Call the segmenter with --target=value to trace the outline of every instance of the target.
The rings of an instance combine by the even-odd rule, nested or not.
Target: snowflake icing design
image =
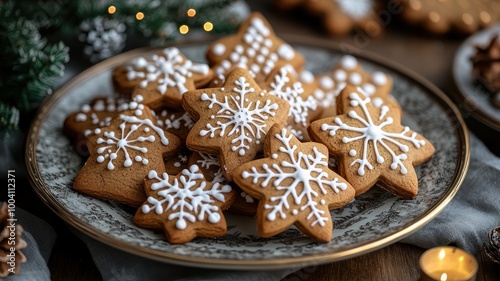
[[[184,59],[179,50],[179,49],[172,47],[163,50],[163,55],[154,54],[150,61],[149,61],[142,57],[135,60],[132,64],[127,66],[127,79],[131,80],[139,78],[143,79],[138,85],[143,88],[147,87],[150,83],[155,82],[159,83],[156,90],[164,95],[169,87],[177,87],[179,93],[182,94],[189,90],[186,87],[187,78],[192,77],[193,72],[205,75],[209,74],[209,67],[205,64],[195,64],[191,61],[187,59]]]
[[[288,76],[288,72],[285,68],[281,68],[279,74],[275,74],[274,81],[270,85],[272,90],[269,91],[269,93],[285,100],[290,104],[290,113],[292,118],[295,123],[303,126],[307,126],[307,120],[309,113],[309,111],[316,110],[317,106],[316,100],[311,96],[304,100],[302,97],[304,90],[302,86],[302,83],[298,82],[293,83],[292,87],[286,85],[290,82],[290,78]]]
[[[147,203],[142,206],[142,212],[146,214],[154,210],[158,216],[168,211],[172,211],[167,218],[169,220],[176,220],[175,227],[181,230],[186,229],[188,223],[194,223],[197,221],[204,221],[206,216],[209,222],[215,224],[221,221],[221,214],[218,206],[215,205],[216,201],[225,202],[225,195],[232,191],[231,186],[214,183],[210,188],[205,181],[200,181],[204,178],[197,165],[193,165],[188,169],[184,169],[179,177],[175,177],[171,184],[168,173],[163,173],[162,178],[158,176],[157,172],[153,170],[149,172],[148,179],[154,179],[158,181],[151,185],[151,190],[155,191],[160,190],[156,193],[160,199],[150,196],[147,199]]]
[[[255,184],[262,179],[261,187],[271,186],[279,191],[283,191],[282,195],[270,197],[265,205],[265,209],[270,210],[267,216],[267,220],[274,221],[278,218],[286,219],[286,211],[291,208],[288,200],[290,196],[295,204],[300,206],[299,210],[292,208],[291,213],[296,216],[299,212],[308,211],[307,220],[312,220],[311,227],[316,225],[325,226],[325,222],[329,220],[329,214],[318,207],[318,202],[323,205],[326,204],[325,199],[319,200],[320,193],[324,195],[328,194],[330,188],[336,193],[344,191],[348,188],[347,184],[341,181],[336,176],[332,181],[328,177],[328,173],[324,171],[328,164],[328,157],[322,153],[314,146],[313,151],[314,155],[306,154],[300,151],[297,153],[298,147],[290,142],[293,138],[293,134],[287,135],[287,130],[283,129],[280,134],[275,135],[276,139],[280,141],[284,145],[279,148],[279,153],[283,153],[287,155],[289,160],[279,163],[274,163],[270,166],[266,164],[261,165],[264,172],[260,172],[253,166],[250,172],[245,171],[241,174],[244,179],[251,178],[253,183]],[[282,184],[285,179],[294,179],[291,184]],[[278,159],[278,154],[274,153],[271,158]],[[305,200],[305,204],[301,202]]]
[[[194,122],[193,120],[186,111],[182,115],[178,116],[175,114],[169,114],[167,110],[163,110],[160,115],[160,116],[165,119],[163,120],[158,119],[157,123],[161,126],[163,126],[167,129],[174,129],[178,130],[182,127],[189,129],[193,128]]]
[[[371,101],[370,97],[361,98],[358,94],[353,92],[349,96],[351,106],[356,107],[360,107],[363,113],[364,117],[360,116],[353,110],[349,111],[347,116],[362,123],[364,127],[354,127],[345,123],[338,117],[333,120],[337,125],[321,124],[321,130],[328,131],[330,136],[334,136],[340,130],[345,130],[360,133],[360,135],[355,137],[343,137],[342,142],[347,144],[352,142],[363,141],[363,147],[362,156],[354,160],[350,165],[360,164],[357,173],[363,177],[366,168],[372,170],[373,166],[368,159],[368,144],[372,141],[377,163],[384,163],[385,159],[380,154],[380,148],[384,149],[392,156],[392,161],[390,168],[394,170],[400,167],[400,172],[405,175],[408,171],[402,161],[407,159],[406,153],[410,149],[408,145],[403,144],[397,140],[409,141],[414,147],[419,148],[425,144],[425,141],[417,139],[417,133],[413,132],[408,137],[407,133],[411,131],[409,127],[404,127],[403,131],[398,133],[384,131],[384,127],[393,123],[394,121],[392,117],[386,116],[389,111],[389,106],[377,104],[376,108],[380,108],[380,112],[378,118],[378,126],[374,121],[368,110],[367,106]],[[348,155],[355,157],[359,152],[351,148]],[[387,143],[395,145],[401,152],[394,151]],[[358,91],[363,92],[359,87]]]
[[[278,108],[278,104],[270,102],[272,101],[267,99],[263,105],[259,99],[254,103],[249,101],[247,95],[256,91],[246,81],[245,77],[240,77],[235,81],[236,87],[232,89],[237,95],[224,96],[224,102],[218,101],[215,94],[209,95],[204,92],[201,96],[201,100],[210,102],[208,107],[212,109],[215,104],[220,107],[216,114],[209,117],[212,119],[223,119],[224,121],[217,121],[215,124],[207,123],[207,130],[200,130],[200,136],[204,136],[209,135],[212,139],[216,135],[229,137],[238,134],[232,141],[232,151],[238,151],[240,156],[245,155],[251,144],[260,144],[261,139],[265,136],[266,120],[276,115],[276,111]]]
[[[202,158],[196,161],[196,162],[200,167],[208,170],[213,166],[218,167],[217,171],[213,174],[213,178],[212,183],[218,182],[219,183],[224,184],[228,183],[227,179],[224,177],[223,172],[220,166],[220,163],[217,157],[217,156],[209,154],[203,153],[199,153],[199,154]]]
[[[97,162],[102,163],[108,158],[107,168],[110,170],[114,170],[115,166],[113,162],[118,156],[118,152],[122,151],[125,157],[124,167],[130,167],[133,163],[132,157],[137,162],[147,165],[150,161],[145,157],[148,151],[146,147],[140,146],[141,143],[148,142],[153,143],[156,139],[155,134],[151,132],[152,128],[160,138],[163,145],[168,145],[169,142],[162,129],[154,125],[152,121],[148,119],[140,119],[134,116],[129,116],[121,115],[120,117],[124,122],[119,125],[120,132],[118,136],[114,130],[96,129],[95,132],[97,134],[101,133],[101,130],[105,130],[103,133],[103,137],[99,137],[96,142],[98,145],[102,145],[97,150],[98,155]],[[131,135],[142,128],[144,135],[134,138],[130,138]],[[127,126],[130,122],[131,126]]]

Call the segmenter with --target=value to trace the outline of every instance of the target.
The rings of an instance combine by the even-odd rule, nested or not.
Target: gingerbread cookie
[[[164,106],[172,108],[180,107],[182,94],[188,91],[204,86],[209,83],[213,76],[211,69],[205,64],[200,64],[194,63],[188,59],[175,47],[169,47],[149,57],[140,57],[135,59],[130,63],[121,66],[114,70],[113,75],[113,82],[117,91],[128,96],[142,95],[144,99],[143,103],[153,109],[158,109]]]
[[[85,136],[97,128],[102,128],[107,126],[110,124],[111,120],[119,116],[120,112],[127,110],[136,110],[141,111],[145,106],[141,104],[142,100],[142,96],[137,96],[134,102],[126,102],[124,99],[112,97],[96,97],[88,104],[83,105],[79,111],[74,112],[68,116],[66,118],[63,125],[63,132],[71,139],[78,154],[82,156],[88,156],[88,150],[86,146]]]
[[[198,165],[200,168],[200,170],[204,175],[207,180],[213,183],[218,182],[221,184],[229,184],[229,182],[224,176],[217,156],[204,153],[193,153],[189,160],[190,165]],[[249,216],[253,216],[256,214],[257,206],[258,201],[240,189],[236,186],[232,186],[236,194],[234,202],[228,210],[229,212],[237,214]]]
[[[205,180],[197,165],[193,165],[186,169],[182,170],[180,174],[173,177],[164,172],[161,176],[154,170],[150,171],[144,184],[147,198],[142,206],[136,213],[134,217],[134,223],[141,227],[152,229],[163,230],[169,242],[175,244],[186,243],[197,237],[215,237],[224,235],[227,231],[226,221],[222,211],[228,208],[231,204],[235,195],[230,186],[210,182]]]
[[[180,144],[179,139],[156,125],[156,120],[149,108],[146,107],[142,110],[129,110],[121,113],[119,117],[112,120],[109,126],[96,129],[87,136],[87,144],[90,154],[88,159],[75,178],[73,185],[74,190],[99,199],[112,200],[134,206],[142,204],[145,200],[145,196],[143,188],[143,179],[151,169],[158,170],[164,170],[164,159],[175,152]]]
[[[408,22],[412,24],[419,24],[432,33],[441,34],[454,30],[464,33],[473,33],[478,30],[493,24],[500,20],[500,2],[487,0],[400,0],[402,7],[402,17]]]
[[[313,121],[321,113],[318,109],[318,103],[312,96],[312,91],[305,92],[301,82],[296,80],[293,70],[289,71],[289,67],[281,67],[272,72],[268,77],[264,83],[260,83],[261,88],[265,90],[270,94],[286,100],[290,106],[290,115],[285,125],[300,141],[308,141],[309,137],[307,131],[307,127],[312,119]]]
[[[176,110],[170,109],[163,109],[159,111],[156,115],[157,116],[158,124],[169,132],[174,134],[182,140],[185,141],[186,138],[190,130],[194,124],[193,120],[185,110],[181,108]]]
[[[192,154],[193,154],[185,145],[181,145],[177,152],[173,155],[170,156],[164,160],[165,167],[165,171],[166,173],[171,175],[175,175],[179,173],[184,169],[186,169],[190,166],[189,164],[189,160]]]
[[[336,116],[336,99],[339,93],[343,90],[346,85],[350,85],[360,87],[371,97],[378,97],[384,99],[388,98],[392,87],[392,78],[386,73],[379,71],[375,71],[371,73],[364,70],[358,60],[354,56],[348,55],[344,55],[339,61],[329,72],[317,75],[314,82],[316,86],[313,95],[319,102],[323,109],[322,118]]]
[[[183,95],[183,106],[196,122],[189,133],[186,140],[187,147],[198,152],[218,155],[224,175],[228,180],[232,181],[232,171],[238,166],[253,159],[258,152],[262,151],[264,139],[270,127],[276,123],[284,124],[287,119],[290,106],[285,100],[264,92],[251,77],[246,69],[237,68],[229,74],[224,85],[220,88],[212,88],[189,91]]]
[[[401,125],[400,112],[398,108],[390,104],[383,104],[378,107],[374,106],[370,98],[363,94],[361,89],[350,86],[346,86],[337,99],[338,110],[339,116],[319,120],[312,122],[309,128],[311,138],[326,145],[335,159],[340,175],[347,179],[356,190],[356,196],[364,193],[376,184],[389,192],[405,198],[414,198],[418,192],[418,180],[414,167],[428,160],[434,152],[434,148],[429,141],[409,128]]]
[[[316,16],[321,18],[324,27],[327,32],[332,35],[342,35],[347,33],[354,29],[359,29],[372,37],[377,36],[382,33],[382,24],[378,17],[378,11],[380,7],[379,1],[373,0],[289,0],[276,0],[276,6],[283,9],[289,9],[294,7],[298,7],[306,10]]]
[[[333,223],[329,210],[344,206],[354,198],[355,191],[347,181],[328,168],[328,150],[324,145],[312,142],[302,143],[289,131],[283,126],[276,124],[270,129],[265,143],[264,158],[245,163],[236,169],[234,173],[235,182],[247,193],[260,200],[257,213],[257,225],[259,234],[264,237],[270,237],[287,229],[290,225],[294,224],[305,234],[315,240],[323,242],[330,242],[332,235]]]
[[[486,46],[475,46],[476,51],[471,59],[473,67],[473,72],[472,74],[475,80],[482,84],[492,95],[491,100],[493,105],[500,108],[500,41],[498,35],[494,35]]]
[[[253,79],[259,82],[263,82],[269,73],[277,66],[287,64],[291,65],[296,69],[301,69],[304,63],[304,58],[288,44],[276,36],[272,28],[266,19],[259,13],[252,13],[250,17],[240,26],[239,30],[236,34],[225,37],[216,41],[209,46],[207,53],[207,60],[212,67],[215,73],[215,78],[211,85],[216,86],[220,86],[224,81],[226,75],[236,67],[248,69]]]

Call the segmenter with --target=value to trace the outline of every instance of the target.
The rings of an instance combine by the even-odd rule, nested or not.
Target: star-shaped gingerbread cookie
[[[216,41],[209,46],[207,53],[207,60],[212,67],[215,73],[215,78],[211,85],[220,86],[224,81],[226,75],[236,67],[248,69],[251,75],[258,83],[264,81],[267,76],[276,66],[289,64],[296,69],[301,69],[304,63],[304,59],[302,55],[296,51],[288,44],[276,36],[269,22],[259,13],[252,13],[245,22],[242,23],[237,33],[223,38]]]
[[[198,166],[192,165],[175,176],[171,176],[165,173],[159,176],[155,169],[150,171],[144,184],[147,198],[142,206],[136,213],[134,217],[134,223],[141,227],[153,229],[163,230],[168,241],[173,244],[186,243],[197,237],[217,237],[225,234],[227,230],[226,222],[222,211],[228,208],[234,199],[235,193],[230,186],[206,181]]]
[[[114,70],[113,75],[113,82],[117,91],[128,96],[142,95],[144,99],[143,103],[152,109],[160,109],[163,105],[172,108],[176,108],[181,105],[181,96],[186,92],[204,86],[209,83],[212,78],[213,73],[207,64],[197,64],[188,59],[175,47],[170,47],[158,52],[149,57],[140,57],[135,59],[130,63],[121,66]]]
[[[500,2],[496,1],[480,0],[401,0],[400,3],[402,7],[402,17],[411,24],[419,24],[429,31],[436,34],[441,34],[449,32],[453,30],[463,33],[473,33],[482,28],[492,25],[500,20]]]
[[[307,127],[312,119],[313,120],[321,113],[318,109],[318,101],[312,97],[312,91],[306,92],[305,89],[311,89],[309,88],[304,88],[301,82],[294,78],[299,75],[292,72],[295,70],[289,70],[289,67],[283,67],[273,70],[264,83],[260,83],[259,85],[270,94],[286,100],[290,105],[290,115],[286,123],[286,125],[299,140],[308,142],[309,138],[307,131]]]
[[[310,142],[302,143],[289,131],[284,126],[276,124],[271,128],[266,139],[264,154],[265,158],[252,161],[244,164],[237,168],[234,173],[235,182],[247,193],[260,200],[257,212],[257,224],[259,234],[264,237],[270,237],[287,229],[290,225],[294,224],[305,234],[315,240],[323,242],[329,242],[332,236],[333,224],[329,209],[342,207],[354,198],[355,191],[347,181],[328,168],[328,150],[323,144]]]
[[[151,169],[164,170],[164,159],[175,152],[181,144],[179,139],[156,125],[156,120],[149,108],[145,107],[142,111],[130,110],[122,112],[117,118],[113,119],[108,127],[96,129],[87,136],[87,145],[90,155],[86,162],[77,175],[73,184],[74,190],[99,199],[112,200],[134,206],[138,206],[144,202],[145,196],[142,181]]]
[[[346,85],[350,85],[362,88],[372,99],[375,97],[389,100],[394,103],[398,103],[389,95],[392,89],[392,78],[388,74],[381,71],[367,72],[363,68],[357,59],[353,56],[349,55],[344,55],[339,61],[329,72],[317,75],[314,82],[316,88],[312,94],[318,101],[323,110],[322,117],[330,117],[336,115],[336,98]]]
[[[254,159],[258,152],[262,151],[263,145],[267,132],[274,123],[284,124],[287,119],[290,106],[285,100],[264,92],[245,69],[237,68],[230,73],[224,85],[220,88],[211,88],[189,91],[183,95],[183,106],[196,122],[189,133],[186,140],[187,147],[198,152],[218,155],[225,176],[228,180],[232,180],[232,172],[237,166]]]
[[[398,108],[390,104],[383,104],[378,107],[372,104],[370,97],[363,93],[362,89],[350,86],[346,86],[337,99],[338,110],[339,116],[321,119],[311,123],[309,130],[311,138],[326,145],[335,159],[341,176],[347,179],[356,190],[356,196],[364,193],[376,184],[392,193],[405,198],[414,198],[418,192],[418,179],[414,167],[428,160],[433,154],[435,149],[429,141],[406,126],[401,125],[401,114]]]

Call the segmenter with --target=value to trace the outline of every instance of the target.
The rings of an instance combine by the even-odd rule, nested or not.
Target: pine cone
[[[21,238],[23,228],[19,225],[11,226],[11,222],[9,220],[9,212],[7,204],[4,201],[0,209],[0,277],[5,277],[12,273],[18,274],[20,269],[20,264],[26,262],[27,258],[20,250],[27,247],[27,242]]]

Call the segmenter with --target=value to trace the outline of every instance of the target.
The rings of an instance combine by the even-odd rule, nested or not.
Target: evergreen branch
[[[12,106],[5,104],[0,101],[0,139],[3,139],[7,137],[12,131],[17,129],[19,121],[19,115],[20,117],[19,111],[18,109]]]

